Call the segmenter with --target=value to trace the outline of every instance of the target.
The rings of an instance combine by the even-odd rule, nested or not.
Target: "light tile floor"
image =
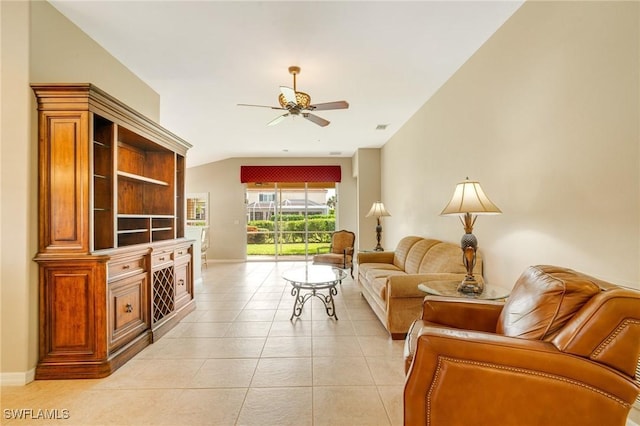
[[[2,424],[121,425],[402,425],[402,394],[404,378],[401,341],[392,341],[361,295],[355,282],[348,276],[339,287],[336,303],[338,321],[328,318],[321,301],[315,298],[306,304],[299,320],[290,321],[293,303],[290,287],[280,276],[286,269],[304,266],[301,262],[249,262],[245,263],[211,263],[203,272],[203,283],[196,287],[197,309],[157,342],[145,349],[108,378],[93,380],[38,381],[20,387],[3,387],[1,396]],[[5,409],[59,410],[59,416],[69,415],[69,419],[53,421],[10,419]]]
[[[349,277],[340,285],[336,301],[338,321],[328,318],[321,302],[314,298],[305,307],[300,320],[290,321],[293,303],[290,288],[281,277],[284,270],[305,265],[299,262],[250,262],[211,264],[204,270],[203,283],[196,287],[197,309],[160,340],[144,350],[108,378],[95,380],[38,381],[19,387],[3,387],[0,394],[1,424],[18,425],[214,425],[259,425],[263,426],[306,425],[402,425],[402,393],[404,380],[402,350],[403,341],[392,341],[361,295],[355,282]],[[23,409],[37,415],[41,409],[69,419],[49,420],[17,420],[9,413]],[[633,409],[626,426],[640,425],[640,412]]]

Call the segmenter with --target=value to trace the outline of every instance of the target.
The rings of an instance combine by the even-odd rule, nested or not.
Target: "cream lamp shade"
[[[375,201],[377,202],[374,202],[370,210],[367,214],[366,217],[370,217],[372,216],[377,218],[385,216],[390,216],[390,214],[386,209],[383,203],[379,201]]]
[[[467,178],[465,181],[458,183],[451,199],[440,215],[456,215],[469,213],[476,214],[502,214],[501,210],[492,202],[490,201],[477,181],[472,181]]]

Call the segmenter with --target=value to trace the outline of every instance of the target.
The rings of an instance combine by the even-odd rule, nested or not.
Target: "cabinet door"
[[[105,270],[104,263],[87,258],[84,262],[60,261],[54,262],[40,261],[40,361],[47,364],[48,370],[56,370],[49,365],[57,362],[68,366],[85,361],[94,362],[106,357],[107,350],[104,339],[104,304],[99,303],[105,298],[104,288]],[[61,364],[60,372],[65,368]]]
[[[176,310],[179,309],[190,301],[193,297],[193,293],[191,275],[191,261],[187,261],[175,265],[174,269],[175,273],[175,300]]]
[[[89,253],[89,178],[88,127],[89,114],[85,111],[54,111],[48,112],[40,111],[39,122],[39,175],[39,253]]]
[[[147,290],[148,286],[146,273],[141,273],[130,277],[113,282],[108,285],[109,315],[109,350],[113,351],[132,340],[150,327],[147,297],[148,299]]]

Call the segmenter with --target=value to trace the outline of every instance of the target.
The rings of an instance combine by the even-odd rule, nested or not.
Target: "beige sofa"
[[[438,280],[462,280],[467,273],[462,261],[462,252],[459,245],[415,236],[408,236],[400,240],[395,251],[371,252],[358,253],[358,281],[362,294],[385,327],[394,339],[404,339],[412,323],[421,316],[423,300],[426,294],[417,288],[420,283]],[[482,257],[478,251],[474,274],[477,280],[482,280]]]

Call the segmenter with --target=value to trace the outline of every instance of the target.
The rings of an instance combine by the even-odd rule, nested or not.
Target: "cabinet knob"
[[[164,261],[165,259],[165,257],[161,257],[160,256],[159,261]]]
[[[183,286],[185,285],[185,283],[184,279],[179,279],[178,281],[178,285]]]
[[[128,263],[127,265],[123,265],[122,269],[125,270],[129,269],[130,267],[130,266]]]
[[[133,311],[133,307],[132,304],[128,304],[130,303],[126,304],[125,308],[125,312],[130,313]]]

